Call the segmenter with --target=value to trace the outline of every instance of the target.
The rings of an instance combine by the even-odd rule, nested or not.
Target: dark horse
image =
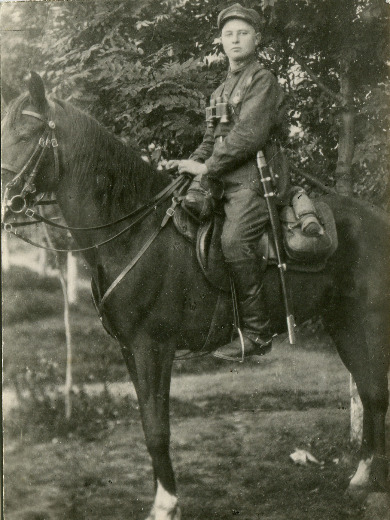
[[[174,476],[169,453],[170,426],[169,421],[169,397],[172,363],[177,349],[200,350],[204,344],[219,294],[204,278],[191,245],[169,223],[161,232],[134,267],[111,294],[104,308],[105,321],[117,338],[138,396],[147,447],[152,459],[156,488],[155,501],[148,520],[179,520],[181,515],[177,500]],[[385,456],[385,415],[388,407],[389,325],[389,276],[388,261],[389,227],[385,217],[363,202],[339,196],[329,196],[327,200],[335,215],[340,246],[324,271],[317,273],[288,272],[296,318],[298,323],[320,312],[344,363],[355,379],[364,408],[363,443],[359,467],[350,483],[351,489],[384,489],[387,477],[387,462]],[[43,192],[54,192],[67,224],[75,227],[98,226],[114,220],[141,206],[172,182],[166,173],[157,171],[141,159],[139,152],[123,144],[91,118],[64,101],[47,99],[41,77],[32,73],[28,93],[10,102],[3,126],[3,174],[14,176],[28,165],[8,191],[8,199],[20,193],[31,172],[29,159],[37,148],[41,135],[55,136],[59,148],[48,149],[41,160],[34,181],[37,191],[26,198],[34,198]],[[104,290],[112,283],[130,259],[135,258],[163,218],[168,204],[156,207],[144,220],[112,242],[84,252],[93,277]],[[276,269],[270,266],[266,274],[266,293],[274,330],[281,333],[284,329],[283,306]],[[84,248],[104,241],[128,225],[123,221],[112,228],[91,231],[75,230],[74,237],[79,246]]]

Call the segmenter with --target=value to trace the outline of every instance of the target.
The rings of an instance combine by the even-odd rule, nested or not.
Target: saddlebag
[[[303,232],[301,219],[297,218],[293,208],[290,206],[284,206],[280,212],[280,216],[283,232],[283,239],[285,251],[288,258],[293,262],[306,264],[324,262],[336,251],[338,244],[336,227],[332,211],[326,203],[319,201],[314,201],[315,213],[323,229],[323,234],[312,236],[308,235]]]

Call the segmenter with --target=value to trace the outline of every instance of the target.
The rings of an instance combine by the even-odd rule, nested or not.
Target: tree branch
[[[342,96],[333,90],[323,83],[320,79],[311,69],[305,62],[303,58],[296,53],[295,51],[288,47],[288,51],[290,55],[296,62],[308,75],[313,81],[321,89],[333,99],[339,103],[342,102]]]

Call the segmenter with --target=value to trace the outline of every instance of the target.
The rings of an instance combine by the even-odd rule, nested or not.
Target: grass
[[[288,345],[280,344],[270,356],[254,366],[244,365],[237,371],[227,364],[216,374],[174,376],[173,381],[171,415],[171,453],[177,477],[179,495],[183,510],[183,520],[227,520],[235,517],[247,520],[357,520],[363,517],[359,506],[353,506],[342,496],[358,458],[349,445],[348,376],[335,354],[320,352],[294,352]],[[5,444],[5,511],[7,520],[106,520],[126,518],[145,520],[153,498],[152,471],[135,402],[132,395],[126,408],[112,398],[112,409],[120,413],[107,423],[105,431],[89,438],[84,436],[53,437],[49,441],[32,443],[22,434]],[[304,467],[293,465],[288,457],[296,448],[306,449],[325,464]],[[103,411],[108,417],[111,409]]]
[[[43,278],[26,268],[14,267],[5,276],[3,282],[3,341],[4,385],[10,385],[13,379],[27,370],[38,370],[44,360],[58,364],[60,372],[65,373],[66,354],[63,315],[63,298],[59,281],[54,278]],[[127,378],[127,372],[119,348],[116,343],[104,330],[92,304],[89,289],[81,289],[79,302],[71,307],[71,326],[74,352],[73,373],[75,383],[85,383],[89,381],[104,380],[113,381]]]
[[[236,365],[208,358],[176,363],[172,385],[171,415],[172,431],[172,454],[183,511],[183,520],[227,520],[235,517],[245,520],[358,520],[362,512],[346,503],[342,493],[356,465],[356,456],[349,446],[349,413],[348,374],[327,338],[319,334],[315,336],[303,335],[299,345],[292,347],[280,339],[270,354],[254,363]],[[11,417],[6,418],[5,471],[5,511],[7,520],[103,520],[127,518],[144,520],[150,508],[153,494],[152,473],[132,388],[129,383],[129,398],[96,395],[90,407],[75,415],[76,431],[68,431],[64,437],[53,429],[48,416],[36,417],[37,410],[31,410],[31,423],[38,419],[39,438],[32,439],[18,423],[12,425],[18,436],[9,437]],[[62,319],[62,296],[54,281],[43,281],[19,267],[14,282],[4,286],[5,308],[14,306],[12,321],[5,314],[4,355],[4,382],[9,385],[23,373],[42,371],[45,382],[52,377],[43,367],[55,365],[57,374],[64,374],[65,352]],[[117,345],[104,332],[89,301],[88,291],[82,291],[80,302],[71,310],[75,356],[74,373],[76,382],[128,380]],[[34,291],[34,299],[43,302],[50,296],[56,304],[49,316],[45,314],[32,316],[24,311],[18,315],[19,302],[31,295],[30,288]],[[321,467],[314,465],[303,467],[293,465],[288,457],[296,448],[307,449],[325,464]],[[89,422],[92,428],[78,436],[77,427],[82,428]]]
[[[179,494],[183,509],[183,519],[194,520],[212,519],[227,520],[235,516],[248,520],[323,520],[352,518],[345,513],[348,506],[342,495],[353,467],[352,462],[354,456],[347,445],[348,423],[348,411],[328,409],[317,410],[311,409],[306,411],[263,412],[255,415],[249,411],[204,415],[201,419],[194,417],[174,417],[172,424],[172,455],[177,475]],[[9,446],[5,456],[5,510],[7,520],[57,519],[78,520],[107,520],[117,518],[145,519],[153,497],[152,473],[139,421],[125,427],[121,425],[115,428],[108,437],[90,442],[81,442],[75,439],[61,440],[29,446],[19,442]],[[295,466],[288,459],[295,447],[306,448],[324,462],[322,468],[316,465],[305,467]],[[341,461],[337,465],[333,460],[337,458]]]

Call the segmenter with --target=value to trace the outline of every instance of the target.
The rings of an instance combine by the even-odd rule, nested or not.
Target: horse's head
[[[7,107],[6,115],[2,123],[2,160],[1,164],[3,185],[5,189],[3,200],[3,207],[15,213],[21,213],[32,203],[39,194],[54,191],[58,181],[59,171],[58,144],[56,138],[56,126],[53,114],[53,104],[46,97],[43,81],[39,75],[33,72],[28,84],[29,92],[14,99]]]

